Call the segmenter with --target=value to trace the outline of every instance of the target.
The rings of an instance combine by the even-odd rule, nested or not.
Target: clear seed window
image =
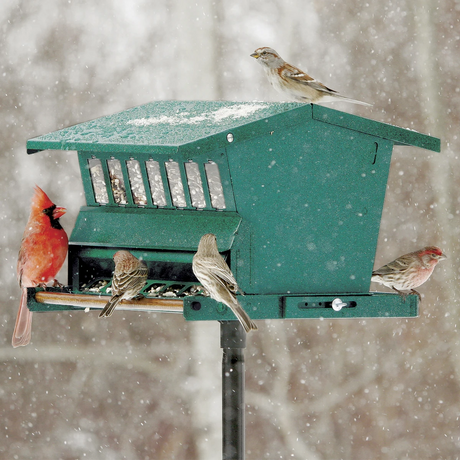
[[[109,202],[106,185],[103,172],[101,160],[94,158],[89,159],[88,162],[93,188],[94,197],[96,202],[100,204],[108,204]]]
[[[93,155],[87,160],[89,168],[94,201],[101,205],[136,206],[140,207],[149,206],[162,208],[224,210],[228,208],[218,164],[212,160],[204,161],[178,161],[171,159],[161,161],[151,158],[147,160],[141,160],[131,156],[129,160],[121,160],[113,156],[106,159],[100,159]]]
[[[215,162],[210,161],[209,163],[205,164],[206,175],[207,177],[211,199],[212,207],[219,209],[226,209],[225,201],[221,179],[218,166]]]
[[[144,185],[139,161],[132,159],[127,161],[127,165],[130,184],[131,191],[133,196],[134,203],[139,206],[145,206],[147,203],[146,193]]]
[[[152,160],[146,161],[146,165],[148,177],[152,199],[154,205],[160,207],[165,207],[167,203],[166,200],[162,177],[160,169],[159,162]]]
[[[167,176],[169,183],[169,187],[171,194],[173,205],[178,208],[185,208],[187,204],[186,203],[184,189],[181,176],[181,172],[179,167],[179,163],[171,160],[166,163]]]
[[[197,208],[206,208],[206,202],[200,173],[199,168],[197,163],[189,161],[191,162],[186,163],[185,167],[187,175],[187,180],[190,192],[191,197],[192,205]]]
[[[120,161],[116,159],[112,159],[107,161],[109,173],[111,188],[114,200],[116,204],[123,205],[127,204],[126,190]]]

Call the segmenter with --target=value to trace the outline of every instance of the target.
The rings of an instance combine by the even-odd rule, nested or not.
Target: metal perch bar
[[[102,309],[109,300],[110,296],[102,296],[78,294],[72,294],[55,292],[41,291],[35,293],[35,298],[36,302],[51,305],[66,305],[66,306],[95,309]],[[117,306],[117,310],[136,311],[150,311],[183,314],[183,301],[179,299],[153,298],[143,298],[139,300],[129,301],[124,300]]]

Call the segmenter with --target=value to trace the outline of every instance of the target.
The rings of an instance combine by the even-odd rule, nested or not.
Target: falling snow
[[[449,257],[420,290],[423,296],[419,319],[259,321],[259,331],[248,339],[246,354],[246,446],[248,459],[326,460],[413,459],[455,459],[459,457],[460,372],[459,309],[459,151],[460,64],[458,59],[460,10],[455,2],[338,2],[326,1],[255,2],[175,1],[22,2],[0,1],[1,42],[0,53],[2,167],[1,238],[2,369],[0,391],[0,459],[39,459],[46,458],[215,460],[220,457],[221,442],[219,325],[187,322],[179,315],[119,311],[104,323],[93,313],[66,312],[36,314],[31,346],[12,350],[10,344],[20,293],[16,278],[17,253],[29,211],[29,202],[34,184],[41,186],[57,204],[69,210],[60,222],[70,234],[80,207],[86,205],[76,152],[56,151],[25,154],[26,139],[150,102],[161,100],[223,100],[251,102],[195,118],[183,114],[135,119],[132,126],[169,125],[172,130],[184,124],[192,130],[200,122],[240,121],[264,107],[264,101],[281,101],[250,54],[259,46],[273,46],[288,61],[339,93],[374,103],[372,108],[336,104],[329,107],[442,138],[442,154],[396,145],[393,154],[374,266],[380,266],[401,254],[429,244],[439,244]],[[166,204],[160,169],[154,161],[146,166],[152,199],[159,207]],[[89,163],[98,204],[109,202],[101,169],[96,161]],[[139,178],[138,166],[132,163],[129,178],[140,206],[149,192]],[[299,242],[306,244],[313,257],[304,264],[314,264],[317,245],[309,229],[299,229]],[[300,152],[267,151],[267,174],[276,173],[279,155],[296,155]],[[117,164],[111,174],[122,204],[128,183],[124,184]],[[224,209],[220,180],[215,179],[213,197],[216,208]],[[323,262],[333,275],[340,262],[328,259]],[[195,180],[195,204],[203,203],[197,176]],[[301,152],[311,161],[318,161],[313,152]],[[65,266],[57,279],[67,282]],[[172,167],[171,180],[178,174]]]

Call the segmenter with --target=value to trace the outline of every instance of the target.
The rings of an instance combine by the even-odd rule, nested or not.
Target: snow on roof
[[[183,124],[192,125],[198,124],[204,121],[209,121],[213,123],[219,123],[229,118],[234,119],[244,118],[254,113],[259,110],[266,109],[268,105],[259,103],[254,103],[252,104],[243,104],[227,107],[222,107],[197,116],[191,116],[190,112],[183,112],[177,115],[168,116],[164,115],[153,117],[133,119],[128,121],[127,124],[137,126],[148,126],[164,124],[173,125],[179,125]]]

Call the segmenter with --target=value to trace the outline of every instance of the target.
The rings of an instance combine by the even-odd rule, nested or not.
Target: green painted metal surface
[[[291,126],[288,133],[284,130],[275,130],[271,136],[259,137],[227,148],[237,209],[250,234],[250,252],[244,254],[238,268],[238,275],[245,292],[256,294],[287,294],[342,292],[367,292],[374,259],[392,150],[391,142],[352,132],[333,125],[312,121]],[[235,240],[235,249],[240,247],[239,241]]]
[[[401,144],[412,145],[440,152],[440,140],[419,133],[334,110],[326,107],[308,104],[292,103],[199,101],[157,101],[73,126],[28,140],[27,147],[29,153],[47,149],[101,152],[110,152],[155,153],[158,146],[170,147],[169,152],[174,152],[178,146],[193,143],[199,140],[207,145],[211,137],[218,136],[214,141],[219,147],[224,146],[227,141],[226,134],[229,130],[239,135],[238,128],[245,127],[254,122],[297,110],[304,118],[314,118],[320,121],[335,124],[350,129],[388,139]]]
[[[218,237],[218,242],[223,252],[230,249],[242,218],[236,212],[219,212],[174,210],[114,207],[83,207],[80,211],[70,240],[72,245],[114,247],[128,247],[134,249],[144,249],[190,251],[196,251],[200,236],[206,233],[215,233]]]
[[[437,152],[441,151],[441,144],[440,139],[408,129],[404,129],[387,124],[359,117],[354,116],[326,108],[321,106],[313,105],[313,110],[312,117],[319,121],[332,124],[381,138],[393,141],[395,145],[408,145],[415,146]]]
[[[314,318],[341,319],[361,317],[413,317],[418,315],[418,297],[414,295],[408,295],[404,301],[400,296],[388,293],[374,293],[358,294],[344,294],[333,296],[302,296],[252,295],[238,296],[238,300],[253,320],[274,319],[297,319]],[[187,321],[236,320],[235,316],[229,308],[224,305],[204,296],[183,296],[184,309],[183,314]],[[70,310],[84,310],[84,307],[44,304],[35,301],[34,292],[43,290],[42,288],[28,288],[28,305],[30,310],[40,312]],[[338,297],[348,305],[336,312],[332,307],[332,302]],[[91,293],[97,296],[101,295],[110,298],[110,294],[106,292],[107,285],[98,293]],[[150,281],[142,293],[148,296],[148,291],[152,285]],[[188,289],[192,283],[184,283],[183,290]],[[166,290],[174,283],[167,283],[164,290]]]
[[[32,139],[27,142],[27,148],[30,153],[45,149],[108,152],[156,153],[158,146],[167,147],[164,151],[173,152],[181,145],[192,143],[199,140],[208,143],[210,136],[219,135],[215,142],[221,141],[221,145],[227,142],[226,136],[221,133],[247,124],[251,122],[285,112],[305,105],[297,103],[276,104],[261,102],[175,101],[158,101],[129,109],[122,112],[86,122]]]
[[[332,296],[279,296],[273,295],[247,296],[238,296],[239,301],[252,319],[286,319],[317,318],[340,319],[362,317],[413,317],[418,315],[418,297],[413,295],[407,296],[405,301],[398,295],[382,293],[339,294]],[[207,320],[231,320],[236,318],[229,308],[206,297],[196,296],[184,297],[184,317],[188,320],[194,321]],[[345,307],[336,312],[331,305],[332,301],[338,297],[346,304],[354,303],[352,307]]]
[[[393,146],[411,145],[435,151],[440,151],[440,140],[433,137],[315,105],[291,103],[189,101],[185,102],[162,101],[148,104],[32,139],[27,142],[29,153],[46,149],[77,150],[87,205],[82,208],[71,236],[69,250],[69,276],[74,292],[96,277],[111,277],[113,252],[121,248],[129,249],[148,260],[150,280],[193,282],[191,262],[202,234],[210,232],[217,235],[219,249],[225,256],[246,295],[243,300],[256,318],[280,317],[277,312],[282,304],[291,317],[317,317],[319,310],[297,311],[293,306],[298,298],[306,299],[316,295],[359,295],[362,300],[357,308],[344,309],[349,316],[416,316],[417,308],[404,303],[395,295],[368,295]]]

